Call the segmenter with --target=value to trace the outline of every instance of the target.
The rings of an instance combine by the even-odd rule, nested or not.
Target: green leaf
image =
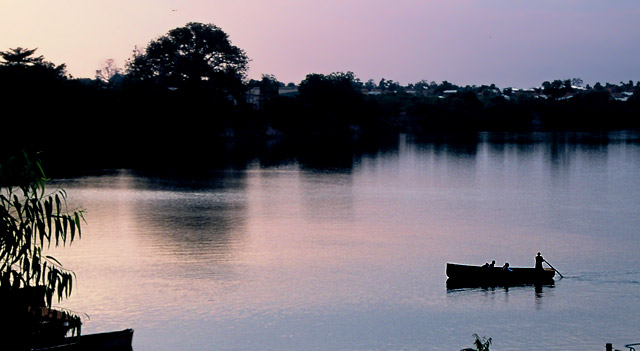
[[[61,202],[60,198],[58,194],[55,195],[56,207],[56,213],[59,215],[61,212]]]
[[[60,266],[62,265],[55,257],[48,255],[44,257],[46,257],[49,261],[50,260],[54,262],[58,265]]]
[[[41,277],[42,281],[42,285],[46,285],[47,271],[47,261],[43,262],[42,267]]]
[[[68,232],[68,223],[70,218],[69,216],[65,216],[62,218],[63,230],[65,233]]]
[[[32,271],[31,270],[30,261],[28,257],[25,257],[23,260],[23,271],[27,273],[27,280],[29,280],[29,276],[28,272]]]
[[[78,231],[78,236],[81,237],[81,228],[80,219],[83,218],[82,215],[82,213],[76,212],[75,215],[75,221]]]
[[[75,235],[76,228],[75,221],[71,218],[69,218],[69,222],[71,222],[70,229],[70,242],[73,242]]]
[[[52,202],[50,198],[49,198],[44,202],[45,208],[45,214],[48,221],[48,226],[51,227],[51,223],[53,207]]]

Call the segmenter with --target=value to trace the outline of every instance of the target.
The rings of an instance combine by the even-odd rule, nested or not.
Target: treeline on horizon
[[[35,54],[35,49],[15,48],[0,52],[0,95],[2,102],[4,151],[27,147],[59,155],[82,155],[116,163],[126,160],[196,158],[224,147],[230,142],[258,145],[271,140],[285,140],[298,145],[321,144],[325,145],[355,138],[373,140],[400,133],[423,135],[470,133],[482,131],[602,131],[640,128],[640,83],[600,84],[583,87],[579,79],[544,82],[540,88],[525,90],[498,87],[494,85],[460,86],[445,81],[440,83],[422,81],[404,86],[390,80],[363,82],[351,73],[311,74],[283,95],[284,85],[271,75],[263,75],[261,80],[246,80],[249,58],[242,50],[232,45],[225,33],[213,24],[189,23],[151,42],[145,50],[135,50],[125,69],[117,68],[110,59],[97,71],[95,79],[68,77],[65,64],[56,65]]]

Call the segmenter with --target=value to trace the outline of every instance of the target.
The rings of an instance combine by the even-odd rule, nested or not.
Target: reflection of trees
[[[157,227],[152,232],[162,233],[164,237],[172,240],[179,246],[185,246],[198,251],[212,249],[217,250],[228,247],[233,238],[231,236],[236,226],[243,219],[239,215],[245,207],[241,204],[231,204],[217,201],[209,197],[203,199],[187,200],[179,198],[174,198],[163,201],[155,201],[145,204],[144,209],[149,212],[141,216],[148,221],[144,224]]]
[[[136,206],[140,225],[148,227],[147,232],[156,236],[161,241],[159,245],[177,254],[186,253],[221,256],[229,256],[234,245],[240,239],[237,235],[246,219],[246,204],[244,198],[245,174],[234,172],[230,174],[218,173],[206,177],[194,178],[138,178],[137,188],[151,191],[153,195],[138,200]]]
[[[297,163],[305,170],[344,172],[350,173],[355,165],[363,158],[377,155],[398,149],[398,138],[367,140],[357,140],[337,138],[329,141],[323,138],[310,138],[304,141],[296,140],[282,140],[268,144],[259,155],[258,160],[263,167],[275,167],[287,164]]]
[[[459,158],[475,158],[477,154],[479,142],[478,133],[449,134],[443,133],[445,134],[435,134],[423,137],[415,141],[417,145],[431,149],[436,154],[450,154]]]
[[[598,157],[603,159],[600,160],[606,163],[606,158],[608,146],[610,142],[608,133],[596,132],[598,133],[585,133],[565,132],[563,133],[557,133],[549,134],[545,144],[547,157],[551,166],[554,171],[565,170],[572,165],[572,160],[576,155],[576,151],[580,151],[587,152],[591,161],[596,161]]]

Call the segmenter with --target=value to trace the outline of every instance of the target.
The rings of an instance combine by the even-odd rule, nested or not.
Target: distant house
[[[250,89],[249,90],[246,95],[246,99],[247,103],[255,106],[256,107],[260,107],[261,97],[261,93],[260,87],[254,87]]]
[[[519,96],[520,95],[533,95],[536,93],[535,89],[529,88],[530,89],[525,89],[513,88],[511,93]]]
[[[611,97],[617,101],[622,101],[624,102],[634,95],[634,93],[632,92],[623,92],[619,93],[613,93]]]
[[[279,87],[279,91],[278,92],[280,96],[284,96],[291,97],[296,96],[299,94],[298,87],[296,86],[286,86],[284,87]]]
[[[445,94],[446,95],[451,95],[456,94],[459,92],[456,90],[445,90],[441,93],[444,94],[444,95],[438,95],[438,98],[443,99],[445,98]]]
[[[251,104],[258,108],[261,107],[262,99],[261,87],[253,87],[247,91],[246,98],[247,103]],[[293,97],[299,94],[297,86],[282,86],[284,87],[279,87],[278,92],[279,96]]]

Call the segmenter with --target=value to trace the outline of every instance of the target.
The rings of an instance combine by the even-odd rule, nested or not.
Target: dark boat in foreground
[[[126,330],[93,334],[82,335],[79,337],[68,337],[63,341],[54,345],[49,345],[37,348],[33,348],[32,351],[132,351],[133,329],[124,329]]]
[[[446,284],[457,284],[461,285],[465,284],[482,285],[508,285],[531,284],[546,284],[553,283],[555,274],[555,270],[548,268],[541,269],[531,268],[522,268],[516,267],[508,269],[504,269],[501,267],[494,267],[478,266],[447,263],[446,273],[449,279]]]

